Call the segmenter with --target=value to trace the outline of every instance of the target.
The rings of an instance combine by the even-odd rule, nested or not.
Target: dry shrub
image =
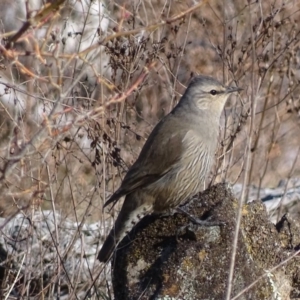
[[[110,5],[97,1],[27,1],[20,0],[10,7],[10,1],[4,1],[0,15],[1,40],[0,117],[0,167],[1,213],[3,217],[21,212],[29,216],[39,209],[52,209],[78,221],[111,220],[102,224],[108,229],[112,224],[111,214],[102,214],[102,204],[118,186],[128,168],[136,159],[147,136],[158,120],[174,107],[192,76],[201,73],[215,77],[227,84],[237,85],[245,90],[238,96],[233,96],[226,106],[222,123],[220,144],[215,168],[210,177],[213,182],[223,180],[233,183],[240,182],[247,186],[254,184],[260,187],[276,186],[281,179],[299,174],[298,158],[300,141],[299,126],[299,28],[298,24],[300,4],[296,1],[278,2],[206,1],[196,3],[192,1],[111,1]]]

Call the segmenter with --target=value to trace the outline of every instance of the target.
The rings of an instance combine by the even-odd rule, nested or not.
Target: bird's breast
[[[214,155],[214,151],[205,146],[203,142],[196,138],[191,139],[187,137],[184,141],[184,149],[179,161],[174,164],[167,173],[158,180],[147,187],[148,192],[155,198],[154,211],[161,211],[178,206],[181,202],[194,195],[202,189],[205,179],[210,169],[212,163],[212,159]]]

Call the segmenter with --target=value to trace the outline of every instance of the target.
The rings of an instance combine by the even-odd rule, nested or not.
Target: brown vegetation
[[[300,125],[299,121],[300,101],[299,70],[300,50],[299,46],[300,32],[298,22],[300,15],[300,4],[296,1],[277,2],[265,1],[106,1],[74,1],[19,0],[12,3],[6,0],[1,2],[0,23],[1,34],[0,55],[0,216],[11,216],[20,212],[31,218],[35,211],[45,209],[58,211],[80,223],[98,220],[111,220],[111,214],[102,214],[102,206],[105,200],[118,186],[126,171],[135,159],[153,126],[176,104],[189,80],[195,74],[211,75],[228,84],[233,82],[244,90],[239,97],[233,97],[228,101],[223,118],[217,162],[208,182],[228,181],[233,184],[239,182],[244,184],[243,200],[247,199],[247,186],[254,184],[260,187],[276,186],[280,180],[299,174]],[[90,284],[94,281],[97,272],[92,269]],[[51,285],[43,290],[46,295],[52,292]],[[103,226],[110,228],[110,222],[102,222]]]

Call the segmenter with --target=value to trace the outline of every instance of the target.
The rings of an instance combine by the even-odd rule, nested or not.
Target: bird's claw
[[[183,214],[186,215],[191,222],[196,225],[208,227],[215,226],[223,226],[227,223],[220,221],[216,221],[202,220],[198,218],[196,218],[181,208],[178,207],[177,210],[178,212]]]

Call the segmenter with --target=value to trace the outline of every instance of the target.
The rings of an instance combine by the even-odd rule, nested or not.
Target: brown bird
[[[104,208],[111,203],[115,204],[122,196],[126,196],[122,207],[114,226],[105,241],[98,255],[99,261],[106,262],[111,256],[115,248],[121,240],[141,218],[150,213],[161,213],[176,207],[183,201],[200,191],[213,162],[218,141],[220,117],[226,101],[230,93],[242,90],[238,88],[225,86],[218,81],[211,77],[199,75],[193,78],[181,99],[174,109],[157,124],[144,145],[138,158],[128,171],[120,187],[105,204]]]

